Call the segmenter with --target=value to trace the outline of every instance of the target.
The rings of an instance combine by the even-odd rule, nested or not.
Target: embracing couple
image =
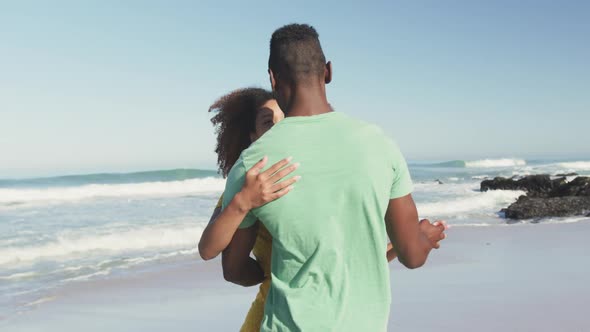
[[[396,258],[409,269],[423,266],[431,249],[438,248],[446,227],[444,222],[419,221],[412,195],[412,183],[406,162],[395,143],[376,126],[365,123],[333,110],[327,99],[325,87],[332,80],[332,65],[325,59],[316,30],[309,25],[291,24],[275,30],[270,41],[269,74],[273,92],[255,88],[237,90],[221,98],[210,107],[217,112],[212,121],[217,127],[217,151],[220,171],[227,178],[226,189],[199,243],[199,252],[204,259],[210,259],[221,253],[225,280],[244,286],[262,285],[240,331],[386,331],[391,298],[388,262]]]

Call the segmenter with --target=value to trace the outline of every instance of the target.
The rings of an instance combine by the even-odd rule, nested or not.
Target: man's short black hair
[[[326,60],[320,44],[318,32],[311,26],[306,24],[289,24],[278,29],[272,34],[270,45],[269,67],[277,77],[291,81],[294,83],[304,83],[310,79],[324,76]]]

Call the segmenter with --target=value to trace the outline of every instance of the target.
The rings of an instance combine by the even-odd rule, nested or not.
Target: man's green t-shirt
[[[228,175],[223,205],[226,206],[243,186],[246,171],[265,156],[269,158],[267,167],[288,156],[302,165],[290,176],[300,175],[301,179],[285,197],[252,210],[239,227],[251,227],[258,218],[272,234],[271,287],[267,298],[261,331],[386,331],[389,314],[390,302],[390,281],[385,249],[387,240],[384,218],[389,199],[405,196],[411,192],[412,185],[406,162],[396,145],[376,126],[359,121],[336,111],[314,116],[285,118],[244,151]]]

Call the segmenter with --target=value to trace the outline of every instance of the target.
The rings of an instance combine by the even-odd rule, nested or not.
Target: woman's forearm
[[[239,192],[232,200],[228,206],[223,210],[215,220],[209,223],[203,232],[198,247],[200,256],[205,260],[211,259],[217,256],[228,246],[240,224],[250,210],[250,206],[246,205]]]

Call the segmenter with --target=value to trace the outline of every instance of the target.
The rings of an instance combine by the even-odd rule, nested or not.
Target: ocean
[[[174,262],[190,260],[199,261],[197,246],[199,238],[224,187],[225,181],[214,171],[190,169],[179,169],[117,174],[110,173],[27,179],[0,179],[0,295],[0,318],[24,311],[49,298],[56,290],[68,284],[161,268]],[[552,175],[575,172],[581,175],[590,175],[590,161],[527,160],[508,159],[460,160],[441,162],[409,162],[415,186],[414,196],[421,218],[445,219],[454,227],[512,227],[511,223],[503,219],[499,211],[514,201],[523,191],[499,191],[479,192],[479,184],[484,178],[547,173]],[[568,223],[590,219],[586,217],[572,217],[520,221],[527,223]]]

